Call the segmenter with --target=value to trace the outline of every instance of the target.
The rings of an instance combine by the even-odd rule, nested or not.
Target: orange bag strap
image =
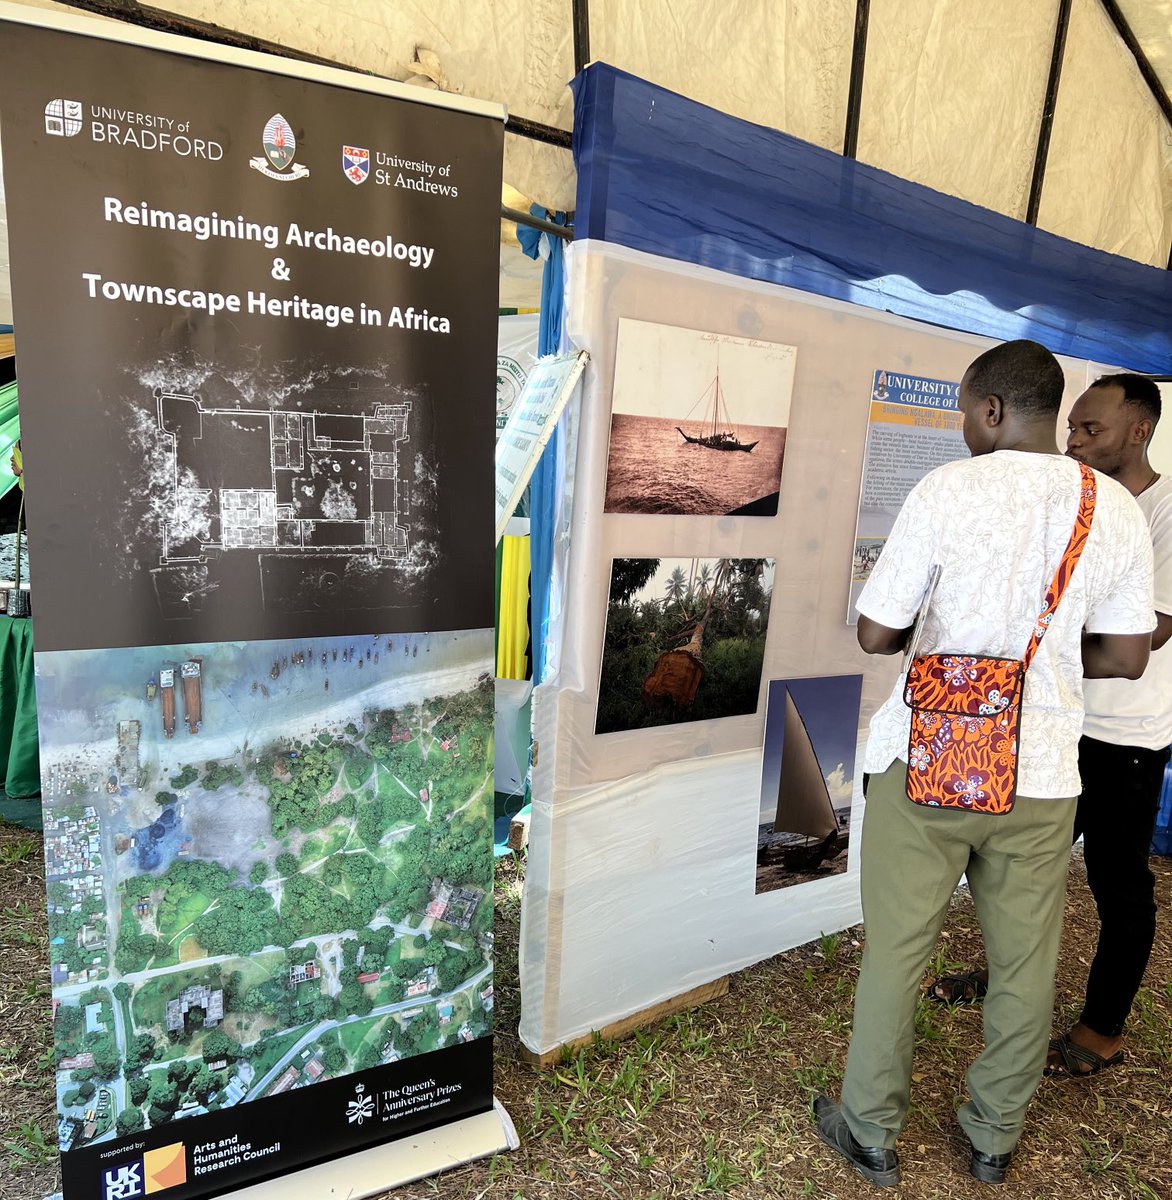
[[[1028,668],[1053,617],[1084,549],[1091,529],[1096,501],[1097,487],[1094,472],[1084,464],[1080,463],[1081,487],[1078,510],[1072,534],[1048,590],[1043,609],[1037,621],[1023,660],[1024,667]]]

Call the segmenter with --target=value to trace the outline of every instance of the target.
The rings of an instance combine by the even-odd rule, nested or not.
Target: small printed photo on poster
[[[455,634],[383,635],[41,653],[37,661],[51,972],[61,1150],[74,1150],[486,1037],[492,1031],[492,631]]]
[[[773,559],[630,558],[613,560],[595,731],[600,734],[747,714],[757,711],[775,563]]]
[[[605,505],[605,512],[665,515],[777,515],[796,358],[793,346],[623,318],[619,321]]]
[[[862,675],[770,680],[764,739],[755,891],[761,893],[840,874],[846,871],[862,684]]]
[[[878,560],[886,541],[886,537],[875,537],[871,538],[859,538],[855,540],[852,570],[852,583],[865,583]]]

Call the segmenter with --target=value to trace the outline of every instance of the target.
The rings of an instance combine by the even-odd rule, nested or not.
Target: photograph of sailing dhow
[[[777,511],[797,351],[793,346],[622,318],[619,322],[605,506],[606,512],[669,515],[725,515],[774,516]]]
[[[595,733],[602,734],[757,712],[774,571],[774,559],[631,559],[613,559]]]
[[[799,679],[772,680],[769,684],[764,742],[755,891],[760,893],[839,874],[847,869],[851,807],[862,682],[861,674]]]

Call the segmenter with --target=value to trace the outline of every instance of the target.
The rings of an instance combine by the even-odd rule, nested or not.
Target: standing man
[[[1021,716],[1016,805],[1005,815],[914,805],[906,798],[910,710],[904,705],[902,679],[872,719],[864,766],[870,777],[862,841],[862,899],[866,937],[841,1105],[821,1096],[814,1104],[819,1136],[875,1185],[896,1187],[900,1178],[895,1142],[907,1119],[918,986],[960,878],[966,873],[986,938],[992,975],[985,1009],[985,1049],[966,1074],[970,1097],[957,1116],[971,1144],[970,1174],[985,1182],[1002,1183],[1045,1062],[1071,837],[1079,788],[1077,747],[1083,719],[1082,676],[1139,678],[1147,662],[1153,624],[1151,545],[1142,515],[1122,485],[1099,476],[1093,523],[1082,554],[1026,676]],[[976,358],[963,377],[959,400],[970,458],[935,469],[914,488],[858,601],[860,645],[869,653],[893,654],[903,650],[937,564],[942,570],[923,625],[921,651],[1022,659],[1072,534],[1083,488],[1079,468],[1055,449],[1055,430],[1064,384],[1061,367],[1044,346],[1019,340],[993,348]]]
[[[1073,837],[1083,836],[1087,879],[1099,912],[1100,932],[1079,1022],[1050,1044],[1046,1072],[1053,1075],[1090,1076],[1122,1061],[1122,1032],[1146,968],[1156,932],[1154,882],[1148,861],[1172,734],[1172,651],[1163,649],[1172,634],[1172,478],[1161,477],[1150,464],[1148,452],[1154,429],[1162,413],[1158,385],[1142,375],[1120,374],[1101,377],[1076,401],[1068,419],[1067,454],[1120,482],[1134,496],[1148,522],[1155,560],[1155,601],[1157,625],[1148,666],[1140,681],[1089,680],[1085,688],[1086,715],[1078,753],[1082,787],[1077,806]],[[943,1003],[971,1002],[984,996],[988,972],[980,970],[937,979],[930,994]]]
[[[1148,962],[1156,929],[1155,882],[1148,862],[1172,735],[1172,654],[1163,648],[1172,634],[1172,478],[1162,477],[1149,463],[1148,448],[1162,409],[1158,385],[1142,375],[1120,374],[1102,377],[1078,399],[1069,416],[1068,455],[1118,480],[1134,497],[1148,522],[1155,560],[1155,603],[1157,623],[1148,667],[1139,681],[1093,680],[1085,686],[1086,716],[1079,748],[1081,784],[1074,833],[1083,835],[1087,880],[1099,911],[1100,933],[1079,1022],[1050,1045],[1048,1073],[1090,1076],[1122,1060],[1122,1033]]]

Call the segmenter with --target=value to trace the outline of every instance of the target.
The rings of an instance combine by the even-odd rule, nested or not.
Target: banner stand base
[[[494,1098],[493,1109],[416,1135],[359,1152],[230,1193],[232,1200],[361,1200],[494,1154],[518,1149],[520,1141],[512,1121],[500,1101]]]

